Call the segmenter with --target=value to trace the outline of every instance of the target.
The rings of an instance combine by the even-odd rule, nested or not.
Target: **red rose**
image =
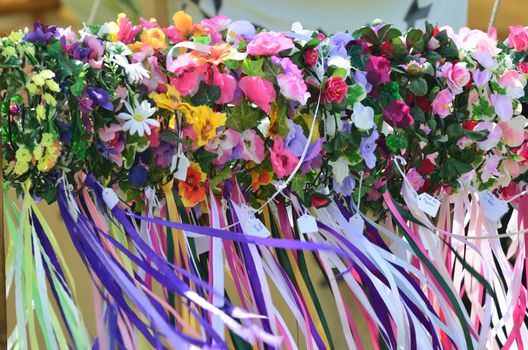
[[[433,172],[435,165],[429,158],[424,158],[418,170],[419,173],[423,175],[429,175]]]
[[[424,113],[428,113],[430,111],[431,105],[430,101],[429,100],[426,96],[416,96],[416,104]]]
[[[472,131],[478,124],[478,122],[473,120],[467,120],[469,121],[465,121],[462,125],[462,127],[466,130]]]
[[[310,67],[312,67],[316,65],[318,58],[318,52],[316,48],[310,48],[312,49],[305,50],[303,54],[305,63]]]
[[[317,36],[320,42],[324,41],[326,37],[325,36],[323,33],[317,33]]]
[[[342,78],[338,76],[334,76],[327,80],[324,92],[324,96],[327,103],[341,103],[346,95],[348,88],[347,84],[345,82]]]

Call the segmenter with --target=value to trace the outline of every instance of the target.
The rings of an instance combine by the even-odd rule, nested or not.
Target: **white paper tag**
[[[211,242],[210,237],[205,237],[201,236],[199,237],[195,237],[194,239],[195,247],[197,255],[200,255],[209,251],[210,249],[210,244]]]
[[[267,228],[264,225],[258,218],[252,218],[242,223],[243,228],[245,233],[249,235],[260,237],[264,237],[262,238],[268,237],[271,235]]]
[[[417,198],[417,202],[419,209],[426,213],[432,217],[436,217],[437,214],[440,207],[441,203],[439,200],[432,196],[427,193],[421,193]]]
[[[184,181],[186,180],[187,175],[187,171],[190,165],[190,163],[187,157],[183,154],[177,154],[172,158],[171,167],[171,172],[175,170],[174,177],[179,180]]]
[[[504,201],[499,199],[487,190],[479,192],[479,203],[483,210],[485,216],[490,220],[494,222],[497,222],[508,212],[509,208],[508,204]]]
[[[304,214],[298,218],[297,221],[298,227],[300,232],[304,234],[309,233],[313,233],[318,232],[318,228],[316,220],[314,217],[308,214]]]
[[[105,188],[102,193],[103,199],[105,203],[110,209],[111,210],[118,204],[119,200],[119,199],[116,193],[110,188]]]
[[[361,236],[363,233],[364,228],[365,224],[364,225],[364,220],[359,213],[355,213],[349,220],[349,223],[352,227],[352,234]]]

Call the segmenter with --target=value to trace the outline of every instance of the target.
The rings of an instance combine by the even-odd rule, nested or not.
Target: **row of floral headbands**
[[[271,32],[220,16],[194,23],[187,13],[177,12],[172,25],[163,29],[152,19],[135,26],[124,14],[104,25],[86,25],[80,32],[36,23],[33,30],[18,31],[0,39],[0,88],[2,124],[4,188],[14,188],[23,201],[20,207],[12,201],[5,208],[11,240],[8,255],[8,285],[15,281],[17,324],[9,343],[24,348],[37,345],[37,323],[49,348],[86,347],[113,348],[174,347],[179,344],[244,348],[248,343],[300,348],[282,311],[277,308],[270,283],[278,289],[308,348],[337,348],[336,332],[349,348],[363,348],[352,307],[335,280],[343,280],[361,312],[376,347],[403,348],[469,348],[521,346],[528,333],[523,321],[527,294],[522,278],[525,261],[524,235],[528,209],[525,180],[528,168],[527,119],[522,115],[528,69],[528,28],[513,26],[506,42],[498,42],[495,32],[432,26],[402,32],[388,24],[376,23],[351,33],[343,31],[330,36],[294,24],[290,32]],[[58,203],[71,239],[92,276],[98,335],[91,341],[75,301],[74,281],[54,235],[35,203],[40,199]],[[316,276],[326,276],[342,329],[332,332]],[[510,219],[506,232],[497,233],[500,220]],[[313,272],[306,259],[315,257],[319,269]],[[51,294],[59,306],[59,314],[51,307]],[[509,246],[501,246],[500,239],[512,238]]]

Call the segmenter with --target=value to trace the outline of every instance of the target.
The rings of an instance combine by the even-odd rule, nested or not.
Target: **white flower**
[[[374,110],[368,106],[363,106],[360,102],[355,102],[353,109],[352,120],[355,125],[360,129],[365,130],[371,130],[374,126]]]
[[[156,109],[150,105],[148,101],[144,100],[146,101],[142,101],[140,105],[136,105],[134,109],[128,102],[125,102],[126,109],[130,113],[121,112],[117,117],[124,121],[123,130],[128,132],[132,135],[136,133],[143,138],[144,134],[149,135],[151,134],[151,127],[157,127],[160,125],[158,121],[154,119],[148,118],[155,113]]]
[[[340,184],[342,184],[344,180],[349,174],[350,173],[349,168],[349,163],[348,161],[345,157],[341,156],[343,157],[339,157],[337,161],[330,161],[329,163],[332,168],[335,180]]]
[[[328,61],[328,66],[333,66],[339,68],[345,69],[347,76],[350,75],[351,68],[351,64],[349,60],[340,56],[335,55],[337,56],[332,56]]]
[[[123,68],[128,76],[129,83],[138,83],[145,79],[149,79],[150,75],[147,69],[145,69],[141,63],[129,63],[125,56],[119,55],[115,55],[113,61],[117,64]]]

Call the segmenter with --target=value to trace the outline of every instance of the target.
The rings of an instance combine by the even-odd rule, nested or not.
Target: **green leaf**
[[[389,149],[394,153],[396,153],[399,149],[403,149],[407,148],[408,143],[406,137],[405,137],[401,135],[391,134],[387,136],[386,140],[386,144]]]
[[[301,201],[304,201],[305,197],[305,190],[304,190],[307,179],[306,175],[297,175],[292,179],[291,186],[292,191],[296,193],[299,197]]]
[[[378,42],[378,38],[375,31],[372,28],[368,27],[363,27],[354,32],[354,36],[358,36],[363,39],[373,44],[375,44]]]
[[[252,60],[248,58],[246,58],[242,63],[242,72],[247,75],[250,76],[258,76],[262,77],[266,76],[262,68],[264,61],[263,57],[257,60]]]
[[[237,131],[241,132],[247,129],[255,128],[258,124],[260,117],[260,111],[250,106],[243,100],[239,105],[228,111],[228,116],[226,124],[227,127]]]
[[[473,166],[471,164],[454,159],[452,159],[452,162],[458,174],[461,175],[473,170]]]
[[[193,42],[204,45],[208,45],[211,41],[211,36],[209,35],[204,35],[202,36],[193,36],[192,39]]]
[[[53,203],[55,201],[58,192],[57,187],[53,186],[52,186],[48,188],[46,192],[42,193],[39,194],[39,197],[43,198],[49,204]]]
[[[211,181],[211,186],[212,188],[216,188],[219,183],[225,180],[230,179],[232,175],[232,171],[230,167],[229,166],[225,166]]]
[[[411,79],[410,80],[410,88],[413,93],[417,96],[423,96],[427,95],[428,85],[425,79],[421,78],[413,78]]]
[[[73,95],[73,96],[78,97],[82,96],[84,90],[85,84],[86,86],[85,80],[79,78],[75,80],[75,81],[71,86],[70,88]]]
[[[193,153],[194,158],[198,163],[200,166],[201,170],[207,173],[213,160],[218,157],[217,154],[212,153],[207,151],[203,148],[199,149]]]
[[[409,30],[406,36],[406,46],[409,48],[413,47],[420,39],[423,35],[422,31],[419,29],[413,29]]]
[[[194,96],[190,99],[195,106],[202,105],[213,106],[218,99],[219,99],[221,95],[221,91],[220,87],[216,86],[208,85],[203,81],[201,81],[198,89]]]
[[[353,84],[353,85],[349,86],[348,91],[346,97],[348,104],[353,105],[354,105],[354,103],[362,101],[367,95],[366,90],[361,84],[357,83]]]
[[[486,140],[489,133],[489,130],[475,131],[464,130],[464,135],[470,139],[476,141],[482,141]]]
[[[122,153],[123,159],[123,165],[125,169],[130,169],[132,166],[135,159],[136,152],[136,148],[135,144],[131,144],[126,147]]]
[[[495,116],[495,109],[488,103],[487,99],[483,98],[480,98],[478,102],[478,103],[473,104],[472,109],[473,120],[484,119],[489,119]]]

